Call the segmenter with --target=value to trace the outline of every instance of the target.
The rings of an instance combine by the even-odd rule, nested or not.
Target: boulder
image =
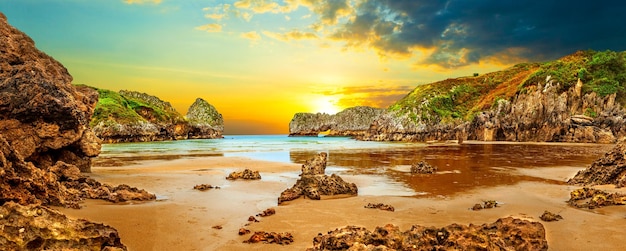
[[[429,164],[423,161],[420,161],[420,162],[412,164],[411,167],[410,171],[411,173],[422,174],[433,174],[437,171],[437,167],[436,166],[432,166]]]
[[[118,232],[114,229],[108,226],[79,219],[72,219],[54,210],[41,206],[36,205],[22,206],[16,203],[8,202],[0,207],[0,225],[2,229],[0,232],[0,246],[4,250],[128,250],[121,242]]]
[[[626,205],[626,194],[618,193],[612,193],[592,188],[585,187],[574,190],[570,193],[570,198],[567,202],[569,205],[578,208],[585,208],[592,209],[606,206],[617,205]]]
[[[626,140],[621,140],[615,147],[600,158],[596,160],[587,168],[578,172],[573,178],[569,179],[567,183],[571,185],[597,185],[612,184],[618,187],[624,187],[626,184]]]
[[[548,246],[543,225],[541,223],[508,217],[499,219],[494,223],[479,225],[465,225],[453,224],[442,228],[432,227],[425,227],[417,225],[412,226],[410,230],[400,231],[397,226],[390,224],[381,227],[377,227],[372,231],[362,227],[348,226],[330,231],[326,234],[319,234],[313,240],[313,247],[306,250],[314,251],[319,250],[441,250],[547,250]]]
[[[243,179],[246,180],[256,180],[261,179],[261,177],[259,171],[253,171],[249,169],[245,169],[244,171],[240,172],[231,172],[226,178],[226,179],[231,180]]]
[[[282,192],[278,200],[278,204],[288,201],[294,200],[303,196],[316,200],[321,199],[321,195],[337,195],[341,194],[356,195],[358,194],[358,189],[354,183],[345,182],[342,178],[335,174],[329,176],[324,173],[326,166],[326,162],[327,154],[323,152],[317,156],[307,161],[302,167],[302,174],[300,174],[301,178],[297,180],[293,187],[289,188]]]

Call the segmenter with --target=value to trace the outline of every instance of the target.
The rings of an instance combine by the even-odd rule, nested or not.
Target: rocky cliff
[[[170,103],[148,94],[139,92],[122,90],[119,93],[103,89],[98,89],[100,96],[93,116],[90,123],[96,135],[107,143],[156,141],[186,139],[191,138],[222,138],[223,122],[221,116],[214,107],[207,103],[203,104],[196,104],[202,101],[197,101],[190,108],[193,121],[189,121],[174,109]]]
[[[540,64],[520,64],[505,70],[479,76],[456,78],[419,86],[405,97],[388,108],[386,112],[374,120],[369,129],[360,139],[365,140],[390,141],[401,141],[458,140],[564,142],[580,142],[611,143],[626,135],[624,103],[626,105],[626,52],[606,52],[582,51],[558,60]]]
[[[582,185],[587,186],[612,184],[619,188],[626,186],[626,139],[622,139],[615,147],[600,158],[595,161],[587,168],[578,172],[574,177],[567,181],[569,185]]]
[[[329,131],[329,136],[355,136],[362,135],[367,131],[374,120],[376,118],[384,112],[384,109],[375,108],[364,106],[358,106],[346,109],[334,115],[330,115],[325,113],[296,113],[292,119],[289,125],[290,136],[318,136],[319,133]]]
[[[186,117],[190,126],[190,130],[187,137],[191,139],[202,138],[222,138],[222,134],[224,127],[224,123],[222,115],[217,110],[214,106],[210,104],[206,101],[198,97],[195,102],[189,107]]]

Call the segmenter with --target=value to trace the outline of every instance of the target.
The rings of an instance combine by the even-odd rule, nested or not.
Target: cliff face
[[[384,109],[375,108],[363,106],[359,106],[346,109],[334,115],[322,113],[312,114],[314,113],[296,113],[289,124],[290,136],[316,136],[322,132],[329,131],[329,136],[355,136],[362,135],[367,131],[374,120],[376,118],[384,112]]]
[[[617,53],[616,52],[579,52],[556,61],[540,64],[521,64],[500,72],[490,73],[483,76],[450,79],[418,87],[404,98],[393,105],[374,121],[362,140],[397,141],[462,140],[556,142],[578,142],[611,143],[626,135],[624,127],[626,111],[624,110],[626,77],[625,53]]]
[[[206,138],[222,138],[222,134],[224,127],[223,117],[214,106],[210,104],[206,101],[198,97],[195,102],[189,107],[186,117],[190,126],[190,130],[187,137],[191,139]]]
[[[91,124],[96,135],[107,143],[156,141],[186,139],[191,138],[222,138],[223,122],[219,113],[211,106],[213,111],[201,118],[222,121],[221,124],[215,123],[215,128],[209,128],[200,121],[201,108],[193,108],[195,122],[190,122],[174,109],[170,103],[148,94],[123,90],[118,93],[109,90],[99,89],[100,97],[93,116],[91,120]],[[197,107],[206,107],[193,103]]]
[[[51,166],[58,161],[69,163],[77,166],[83,171],[90,171],[91,159],[100,153],[100,143],[88,126],[89,121],[98,98],[98,94],[89,88],[78,88],[71,85],[72,78],[66,69],[60,63],[36,48],[33,41],[26,35],[8,24],[5,16],[0,14],[0,71],[0,138],[4,138],[13,149],[25,160],[45,168]]]

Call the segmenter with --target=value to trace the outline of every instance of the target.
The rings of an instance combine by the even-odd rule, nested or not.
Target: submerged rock
[[[597,185],[612,184],[619,188],[626,186],[626,140],[621,140],[615,147],[600,158],[595,161],[587,168],[578,172],[574,177],[566,182],[571,185]]]
[[[433,174],[437,171],[437,167],[436,166],[432,166],[429,164],[423,161],[420,161],[420,162],[412,164],[410,169],[411,173],[424,174]]]
[[[8,202],[0,207],[0,225],[2,229],[0,232],[0,246],[2,250],[128,250],[121,242],[118,232],[114,229],[108,226],[83,220],[69,218],[62,214],[54,210],[41,206],[29,205],[31,206],[22,206],[16,203]]]
[[[302,167],[302,171],[301,178],[297,180],[294,186],[283,191],[278,199],[278,204],[288,201],[294,200],[303,196],[307,197],[314,200],[319,200],[322,195],[337,195],[341,194],[356,195],[358,194],[358,189],[354,183],[347,183],[342,178],[337,175],[333,174],[330,176],[324,174],[326,166],[327,153],[323,152],[317,156],[307,161]]]
[[[547,250],[548,246],[543,225],[541,223],[507,217],[499,219],[494,223],[479,225],[464,225],[454,224],[441,228],[414,225],[411,229],[403,232],[396,226],[391,224],[376,228],[372,231],[362,227],[350,226],[333,230],[325,234],[319,234],[313,240],[313,247],[306,250],[314,251],[319,250],[441,250]]]
[[[226,178],[226,179],[231,180],[243,179],[246,180],[256,180],[261,179],[261,177],[259,173],[259,171],[254,171],[247,169],[243,170],[245,171],[239,172],[231,172]]]

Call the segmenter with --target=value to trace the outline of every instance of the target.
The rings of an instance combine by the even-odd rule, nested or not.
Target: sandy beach
[[[383,196],[361,195],[355,197],[325,198],[319,201],[300,199],[277,206],[277,198],[281,191],[293,185],[300,170],[300,165],[256,160],[240,157],[198,157],[161,161],[141,161],[131,165],[116,167],[94,167],[90,176],[105,183],[130,185],[143,188],[157,194],[158,201],[123,205],[91,200],[84,202],[82,210],[58,208],[68,215],[110,225],[118,229],[123,242],[131,250],[299,250],[312,246],[312,239],[318,234],[348,225],[353,225],[371,228],[391,223],[406,231],[412,224],[442,227],[453,223],[468,224],[492,223],[499,218],[509,216],[536,221],[545,210],[560,214],[565,219],[557,222],[542,222],[546,230],[549,250],[614,250],[623,248],[623,227],[626,223],[626,214],[624,207],[616,206],[590,210],[574,209],[564,202],[569,199],[569,192],[576,188],[562,183],[583,167],[570,166],[512,170],[520,175],[536,177],[554,182],[523,181],[510,185],[468,190],[449,196]],[[241,226],[253,231],[291,232],[295,241],[289,245],[243,243],[250,235],[238,236],[238,230]],[[229,172],[244,169],[261,170],[261,181],[229,181],[225,179]],[[502,204],[497,208],[473,211],[468,208],[484,200],[495,200]],[[257,217],[259,221],[246,226],[248,217],[255,215],[268,208],[274,208],[277,214],[267,217]],[[369,203],[385,203],[395,207],[395,212],[363,208]],[[343,175],[344,180],[356,183],[359,187],[366,186],[369,181],[357,175]],[[222,187],[202,192],[192,188],[198,184],[209,184]],[[212,226],[222,226],[218,230]]]

